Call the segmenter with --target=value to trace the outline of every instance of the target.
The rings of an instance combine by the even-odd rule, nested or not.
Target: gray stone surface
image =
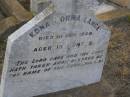
[[[43,11],[22,27],[11,35],[8,39],[7,48],[5,56],[4,67],[2,76],[1,89],[0,97],[30,97],[39,95],[73,88],[86,85],[100,81],[105,60],[106,53],[109,40],[110,36],[110,33],[104,24],[97,20],[96,19],[92,11],[88,9],[86,0],[54,0],[53,4],[55,5],[55,12],[52,6]]]
[[[59,2],[63,2],[59,0],[31,0],[30,5],[31,5],[30,8],[31,10],[34,14],[35,15],[41,12],[46,6],[46,4],[47,6],[50,1],[54,3],[56,3],[58,1]],[[97,0],[86,0],[86,7],[91,10],[96,11],[99,6],[102,2],[100,0],[100,2]],[[61,5],[65,7],[66,6],[70,6],[68,4],[66,5],[64,6],[65,5]],[[64,2],[66,2],[65,0]],[[81,0],[81,2],[82,2],[82,1]],[[64,10],[63,9],[63,11],[64,11]]]

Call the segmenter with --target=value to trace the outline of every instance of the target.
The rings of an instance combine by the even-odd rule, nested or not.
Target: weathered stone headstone
[[[8,39],[7,48],[5,56],[4,67],[2,76],[1,89],[0,97],[30,97],[49,93],[64,90],[86,85],[100,81],[101,76],[106,56],[107,48],[110,36],[110,33],[104,24],[97,20],[94,15],[92,11],[88,10],[87,0],[54,0],[47,8],[18,30],[11,35]],[[55,11],[54,12],[53,3],[55,7]]]
[[[34,15],[38,14],[39,13],[46,8],[47,5],[51,2],[57,3],[54,1],[56,0],[31,0],[30,4],[30,8]],[[98,0],[86,0],[86,7],[94,11],[96,11],[99,6],[100,2],[99,4]]]

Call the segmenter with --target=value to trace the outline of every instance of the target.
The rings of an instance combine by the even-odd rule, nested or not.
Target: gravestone
[[[8,37],[7,47],[5,56],[4,65],[1,83],[1,90],[0,97],[30,97],[50,93],[69,89],[86,85],[100,81],[105,60],[106,56],[107,48],[109,41],[110,33],[106,26],[101,22],[96,19],[93,11],[89,10],[88,11],[87,0],[54,0],[47,8],[18,30]]]

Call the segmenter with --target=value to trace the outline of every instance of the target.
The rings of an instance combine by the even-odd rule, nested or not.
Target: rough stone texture
[[[130,60],[130,29],[130,25],[127,19],[121,18],[123,19],[118,19],[114,21],[112,21],[108,23],[107,24],[111,30],[112,32],[111,42],[110,43],[108,53],[106,65],[105,65],[103,73],[102,81],[96,84],[91,85],[84,87],[74,89],[62,92],[55,93],[46,95],[36,96],[39,97],[76,97],[130,97]]]
[[[117,19],[116,21],[111,21],[111,23],[107,23],[109,25],[110,29],[112,29],[112,32],[113,32],[112,37],[114,35],[114,37],[111,39],[111,44],[116,46],[112,46],[113,47],[113,49],[111,49],[111,46],[109,47],[110,50],[109,51],[108,53],[109,60],[107,61],[106,65],[105,64],[102,81],[100,83],[94,84],[93,85],[90,85],[86,87],[76,88],[76,89],[68,90],[68,91],[64,91],[64,92],[58,92],[58,93],[48,94],[49,95],[37,96],[37,97],[130,97],[130,56],[126,58],[125,60],[122,60],[124,56],[130,55],[130,50],[129,47],[130,47],[129,42],[130,41],[130,23],[128,21],[128,20],[123,18],[123,19]],[[118,51],[119,54],[117,54],[117,52],[115,52],[115,50]],[[122,68],[122,65],[127,65],[125,67],[123,66],[123,68]],[[114,57],[117,57],[113,59],[113,57],[110,56],[114,56]],[[124,55],[122,51],[125,51],[124,53],[125,53]],[[120,62],[122,64],[120,67]],[[3,46],[0,44],[0,46],[2,46],[3,49]],[[5,51],[5,47],[3,51]],[[119,59],[115,61],[115,59]],[[117,88],[118,85],[120,86]],[[26,1],[26,0],[23,0],[23,1]],[[116,38],[119,38],[116,40]],[[2,58],[2,61],[3,61],[3,58]],[[122,60],[122,62],[120,60]],[[126,75],[124,76],[124,74]],[[124,78],[126,79],[124,80]],[[102,1],[102,0],[99,0]],[[1,52],[0,55],[1,55]],[[126,60],[127,59],[127,61]],[[122,76],[123,75],[123,77]]]
[[[1,93],[2,97],[23,97],[33,96],[41,94],[45,94],[54,92],[64,90],[70,89],[76,87],[83,86],[97,82],[99,82],[101,77],[102,72],[106,56],[107,47],[109,42],[110,32],[107,28],[102,22],[98,21],[92,12],[88,9],[92,4],[85,0],[81,1],[79,0],[60,0],[58,1],[56,0],[52,2],[55,6],[55,11],[53,14],[53,7],[47,9],[35,17],[30,21],[18,30],[11,35],[8,39],[7,48],[5,58],[5,62],[2,76]],[[16,69],[24,67],[26,69]],[[35,62],[32,60],[41,60]],[[68,21],[68,16],[71,17]],[[43,61],[44,57],[47,60]],[[23,64],[19,64],[20,61]],[[34,72],[38,70],[40,72]],[[59,58],[60,55],[60,60]]]

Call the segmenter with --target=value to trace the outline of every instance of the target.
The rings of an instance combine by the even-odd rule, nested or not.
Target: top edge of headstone
[[[33,27],[45,19],[50,15],[54,13],[55,11],[54,5],[52,4],[50,4],[46,9],[39,14],[33,18],[28,22],[16,31],[8,37],[8,39],[11,43],[12,42],[14,41],[26,32],[28,31]]]
[[[50,15],[57,11],[56,7],[57,9],[57,3],[58,2],[60,2],[64,0],[59,1],[61,0],[57,0],[57,1],[56,4],[55,2],[56,0],[53,1],[52,3],[51,1],[51,3],[47,8],[37,15],[27,23],[20,28],[8,37],[8,39],[11,43],[17,39],[26,32],[28,31],[42,21]],[[89,10],[88,7],[89,6],[93,4],[89,3],[91,4],[87,6],[85,4],[91,0],[82,0],[82,2],[85,2],[84,7],[85,7],[87,8],[83,10],[87,10],[85,11],[87,12],[82,14],[86,14],[86,13],[94,16],[95,14],[94,15],[94,10],[96,9],[96,7],[97,7],[99,6],[96,6],[95,8],[93,11],[91,7],[90,8]],[[99,2],[97,0],[93,0],[94,4],[96,5],[100,5],[99,4]],[[72,0],[69,2],[78,1],[76,0]],[[68,4],[69,0],[67,0],[63,2],[67,2]],[[106,26],[104,24],[105,29],[107,29],[108,30]],[[50,1],[52,0],[44,0],[46,1]],[[100,20],[97,19],[99,22]],[[58,5],[58,6],[62,6],[60,5]],[[94,17],[96,18],[96,16]],[[88,10],[90,11],[87,11]]]

